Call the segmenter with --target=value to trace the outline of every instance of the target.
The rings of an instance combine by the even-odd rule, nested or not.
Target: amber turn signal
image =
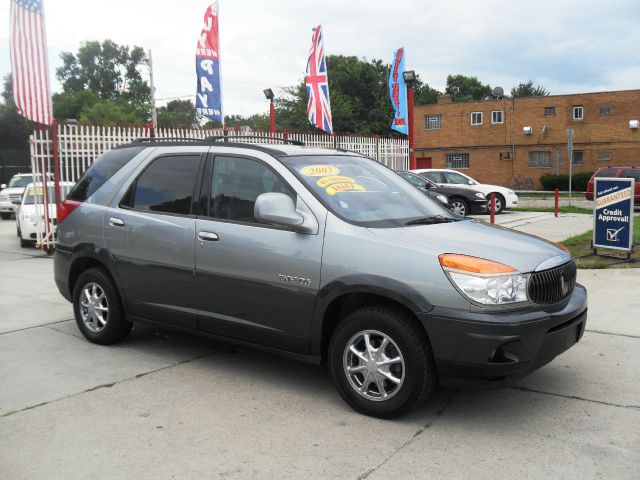
[[[454,254],[448,253],[439,256],[439,260],[442,267],[446,267],[452,269],[474,273],[487,274],[513,273],[517,271],[517,270],[507,265],[489,260],[476,257],[459,254]]]

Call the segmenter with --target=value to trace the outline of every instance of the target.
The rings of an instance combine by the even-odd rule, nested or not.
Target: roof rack
[[[149,142],[157,142],[155,141],[164,142],[181,141],[204,142],[205,139],[192,138],[184,137],[164,137],[160,138],[156,137],[139,137],[139,138],[132,139],[130,143]]]
[[[245,135],[237,135],[230,136],[224,135],[222,136],[210,136],[205,138],[204,141],[211,142],[215,142],[222,141],[226,142],[232,139],[255,139],[277,141],[282,142],[288,144],[299,146],[305,146],[304,142],[296,140],[292,140],[280,138],[273,136]]]

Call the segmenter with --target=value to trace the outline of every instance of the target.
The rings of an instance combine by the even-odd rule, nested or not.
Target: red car
[[[587,189],[585,193],[585,198],[588,200],[593,200],[594,182],[594,177],[603,178],[601,177],[616,178],[635,178],[635,182],[634,205],[640,205],[640,166],[614,166],[612,167],[602,167],[597,170],[588,182]]]

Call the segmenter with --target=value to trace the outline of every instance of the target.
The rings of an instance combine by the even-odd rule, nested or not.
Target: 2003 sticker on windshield
[[[304,167],[300,171],[300,173],[305,176],[325,176],[336,175],[340,173],[340,170],[336,167],[328,165],[312,165]]]

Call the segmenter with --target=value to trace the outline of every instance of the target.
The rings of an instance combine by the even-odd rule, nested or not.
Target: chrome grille
[[[9,198],[11,202],[20,202],[21,200],[21,194],[9,194]]]
[[[541,304],[549,304],[558,302],[569,296],[573,292],[576,282],[576,263],[572,260],[563,265],[550,269],[538,272],[534,272],[531,276],[528,287],[529,297],[533,302]]]

